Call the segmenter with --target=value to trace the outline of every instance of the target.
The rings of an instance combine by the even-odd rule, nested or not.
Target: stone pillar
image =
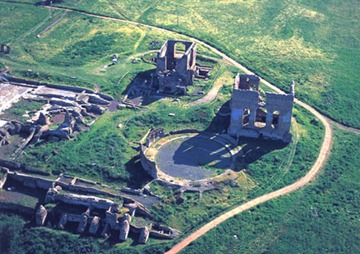
[[[281,114],[280,120],[280,124],[282,125],[278,125],[282,128],[282,131],[286,133],[290,131],[291,123],[292,112],[291,111],[287,111],[287,112],[282,115]]]
[[[273,111],[271,111],[267,109],[266,122],[266,128],[271,128],[273,117]]]
[[[235,112],[230,115],[234,118],[231,119],[235,121],[233,122],[236,123],[239,127],[243,127],[243,120],[244,110],[242,109],[238,109],[238,110],[235,114]]]
[[[254,127],[256,118],[256,109],[252,109],[254,108],[250,109],[249,122],[249,127]]]

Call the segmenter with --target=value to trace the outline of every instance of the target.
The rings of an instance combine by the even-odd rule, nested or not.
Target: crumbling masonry
[[[234,88],[231,99],[231,116],[230,125],[228,129],[229,134],[237,138],[241,136],[247,137],[280,140],[284,142],[291,142],[291,137],[290,130],[293,104],[295,91],[294,88],[294,82],[291,83],[290,94],[278,94],[265,92],[267,93],[264,100],[259,92],[259,84],[260,78],[255,75],[242,75],[238,74],[235,79]]]
[[[193,84],[194,79],[196,71],[196,44],[190,41],[176,40],[167,40],[157,54],[156,63],[157,64],[156,73],[158,88],[159,92],[166,92],[173,93],[177,92],[186,93],[186,87]],[[178,44],[183,44],[185,47],[185,52],[177,51],[175,46]]]

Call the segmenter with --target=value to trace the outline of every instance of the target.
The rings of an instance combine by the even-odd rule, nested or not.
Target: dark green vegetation
[[[335,136],[335,141],[332,151],[332,155],[324,169],[315,182],[306,188],[281,198],[264,203],[225,222],[189,246],[183,253],[198,253],[199,249],[207,253],[254,253],[289,253],[289,249],[293,253],[360,253],[360,235],[358,227],[360,201],[359,197],[360,179],[358,172],[358,165],[360,165],[359,148],[360,137],[336,129]],[[237,234],[237,240],[233,236]]]
[[[20,100],[20,101],[16,103],[10,108],[5,111],[4,112],[1,116],[3,119],[16,120],[21,122],[25,122],[28,118],[26,118],[23,116],[27,111],[29,115],[30,115],[40,109],[44,104],[45,103],[34,101],[24,100]]]

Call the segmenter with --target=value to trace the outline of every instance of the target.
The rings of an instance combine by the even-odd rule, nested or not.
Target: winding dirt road
[[[319,155],[315,163],[310,170],[306,175],[296,182],[292,184],[273,192],[263,195],[245,203],[223,214],[211,221],[206,224],[199,229],[194,232],[177,244],[170,250],[165,254],[170,254],[177,253],[184,249],[188,245],[200,237],[226,220],[236,215],[257,205],[292,192],[302,187],[314,179],[320,170],[324,165],[329,155],[331,147],[332,137],[332,130],[330,125],[326,118],[324,117],[314,109],[308,105],[297,100],[295,102],[308,110],[316,117],[322,122],[325,128],[325,133],[324,138]]]
[[[319,155],[315,163],[307,174],[296,182],[283,188],[261,196],[247,202],[219,216],[206,224],[194,232],[177,244],[170,250],[166,254],[178,253],[188,245],[224,221],[242,212],[267,201],[292,192],[304,186],[314,179],[320,170],[324,165],[329,155],[332,141],[332,130],[328,120],[313,108],[295,98],[295,103],[303,107],[313,114],[318,119],[321,121],[325,128],[325,133],[324,138]],[[175,32],[162,28],[127,20],[89,13],[82,11],[66,8],[54,7],[52,8],[57,9],[75,12],[94,17],[110,20],[146,27],[148,28],[175,34]],[[197,39],[187,36],[197,43],[206,47],[226,60],[241,70],[249,74],[253,73],[245,67],[240,64],[215,48]],[[264,79],[260,79],[262,83],[279,93],[285,93]],[[215,91],[219,89],[214,89]]]

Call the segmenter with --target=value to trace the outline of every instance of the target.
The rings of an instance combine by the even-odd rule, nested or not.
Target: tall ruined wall
[[[149,132],[146,138],[146,145],[141,145],[140,154],[140,160],[143,167],[146,172],[154,178],[158,178],[158,172],[156,164],[152,155],[151,154],[151,150],[150,146],[159,139],[165,136],[164,129],[162,128],[157,128],[159,129],[154,129]]]
[[[231,100],[231,117],[228,132],[231,136],[238,136],[239,129],[243,128],[248,125],[253,128],[254,124],[257,107],[258,109],[259,94],[257,91],[249,90],[244,90],[234,89]],[[245,125],[244,118],[247,113],[248,120]]]
[[[291,83],[290,94],[284,94],[266,93],[266,100],[263,102],[258,91],[259,76],[253,75],[238,75],[235,77],[234,88],[231,99],[231,117],[228,132],[231,136],[236,137],[242,136],[255,138],[264,137],[264,138],[280,140],[287,142],[291,142],[291,136],[290,132],[292,112],[294,97],[294,82]]]
[[[116,207],[119,205],[118,204],[109,199],[101,198],[94,196],[83,195],[73,194],[59,194],[57,190],[52,188],[50,188],[46,195],[45,202],[56,202],[60,201],[67,204],[77,205],[90,206],[94,208],[103,209],[107,210],[111,207]]]
[[[185,86],[192,85],[194,79],[196,67],[196,44],[190,41],[176,40],[168,40],[157,53],[156,64],[157,64],[156,73],[157,76],[160,77],[166,72],[170,72],[172,74],[169,76],[173,76],[176,78],[180,78]],[[185,44],[185,52],[180,56],[176,55],[176,51],[175,47],[177,43]],[[166,86],[175,86],[175,83],[171,84],[170,83]],[[164,82],[170,82],[168,80]]]
[[[65,181],[59,178],[57,179],[44,178],[37,175],[32,175],[20,173],[17,173],[9,171],[7,174],[7,178],[10,178],[23,184],[24,186],[32,188],[39,188],[44,190],[48,190],[50,188],[54,186],[60,186],[65,189],[76,192],[105,195],[111,197],[115,197],[119,196],[107,191],[96,188],[99,187],[96,183],[93,187],[89,186],[84,186],[80,184],[77,184],[78,179],[75,181]],[[73,180],[75,178],[70,178]],[[6,178],[4,182],[5,184]],[[131,201],[134,202],[134,200]],[[84,180],[79,180],[82,181]]]
[[[0,167],[0,177],[1,175],[0,182],[0,189],[3,188],[4,184],[5,185],[7,178],[9,170],[6,168]]]
[[[234,88],[237,89],[245,89],[247,90],[252,88],[257,91],[259,88],[259,83],[260,79],[258,76],[254,75],[249,75],[241,74],[243,75],[237,74],[236,78],[235,76]]]
[[[294,97],[293,94],[276,94],[266,93],[267,103],[266,102],[267,115],[267,119],[269,119],[267,124],[267,128],[268,136],[278,139],[283,139],[285,142],[289,139],[291,123],[293,104]],[[278,115],[278,121],[276,125],[271,125],[271,120],[275,111]]]
[[[33,188],[38,188],[46,190],[52,187],[53,183],[55,179],[48,179],[37,176],[32,176],[20,173],[9,172],[8,177],[9,178],[13,179],[20,182],[25,186]]]

